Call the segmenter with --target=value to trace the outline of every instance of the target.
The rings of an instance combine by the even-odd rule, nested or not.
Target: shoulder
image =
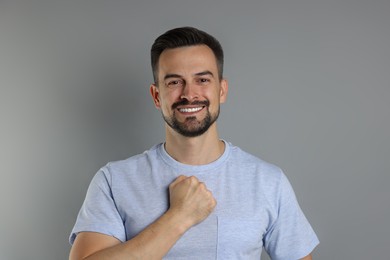
[[[137,154],[122,160],[112,161],[107,163],[107,164],[100,168],[95,177],[95,178],[104,179],[111,184],[113,178],[119,180],[123,178],[128,177],[133,173],[137,173],[141,169],[145,170],[149,168],[154,167],[159,162],[158,157],[158,149],[163,144],[158,144],[147,150],[142,153]]]
[[[289,183],[286,176],[283,171],[280,167],[272,163],[266,161],[252,154],[247,152],[236,146],[230,144],[230,153],[229,164],[240,172],[240,179],[245,179],[249,181],[256,186],[259,191],[261,191],[268,200],[271,201],[275,200],[286,187],[288,188]]]
[[[127,170],[130,168],[135,167],[153,162],[158,156],[158,148],[163,144],[158,144],[147,150],[142,153],[138,154],[137,154],[125,159],[116,161],[112,161],[106,164],[103,168],[105,168],[111,171],[120,171],[124,169]]]
[[[264,160],[252,154],[245,151],[239,147],[229,143],[230,153],[230,163],[239,165],[247,169],[252,169],[258,174],[264,175],[264,177],[277,180],[281,178],[283,174],[282,169],[274,164]]]
[[[266,161],[252,154],[247,152],[236,146],[230,144],[230,153],[228,167],[232,177],[235,183],[238,183],[253,194],[257,194],[261,200],[266,202],[271,212],[276,216],[278,211],[280,199],[283,198],[287,198],[293,196],[292,189],[286,176],[280,167],[272,163]]]

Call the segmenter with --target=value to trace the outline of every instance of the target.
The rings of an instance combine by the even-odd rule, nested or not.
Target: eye
[[[172,80],[168,82],[167,85],[167,86],[172,87],[179,87],[183,85],[183,81],[181,80]]]
[[[208,84],[211,80],[207,78],[201,78],[197,80],[199,81],[198,82],[203,85]]]

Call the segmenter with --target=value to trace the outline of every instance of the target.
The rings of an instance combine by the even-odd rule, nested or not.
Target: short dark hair
[[[161,54],[164,50],[187,46],[201,45],[205,45],[209,47],[213,52],[216,58],[218,73],[219,78],[222,79],[223,75],[223,68],[224,58],[223,51],[222,47],[217,39],[205,32],[195,28],[191,27],[181,27],[179,28],[171,29],[160,36],[156,39],[151,48],[151,62],[154,80],[157,85],[158,81],[158,66],[159,58]]]

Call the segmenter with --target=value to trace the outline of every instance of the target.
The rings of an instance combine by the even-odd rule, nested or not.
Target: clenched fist
[[[169,210],[178,214],[187,222],[189,226],[195,225],[207,218],[216,206],[216,201],[211,192],[207,188],[205,184],[201,182],[194,176],[188,177],[181,175],[175,181],[171,183],[169,187],[170,201],[170,206]]]

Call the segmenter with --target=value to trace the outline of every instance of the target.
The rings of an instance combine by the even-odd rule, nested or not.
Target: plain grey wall
[[[155,37],[173,27],[190,25],[198,27],[214,35],[221,41],[226,53],[225,77],[231,82],[228,102],[223,106],[219,124],[221,136],[248,151],[283,168],[294,187],[302,208],[322,241],[314,253],[315,259],[389,259],[390,181],[390,0],[374,0],[286,1],[271,0],[235,1],[230,0],[164,1],[37,1],[1,0],[0,5],[0,120],[1,202],[0,259],[66,259],[70,248],[67,240],[91,178],[100,167],[109,161],[125,158],[143,151],[164,138],[164,131],[159,112],[155,110],[148,91],[152,78],[149,62],[149,49]]]

